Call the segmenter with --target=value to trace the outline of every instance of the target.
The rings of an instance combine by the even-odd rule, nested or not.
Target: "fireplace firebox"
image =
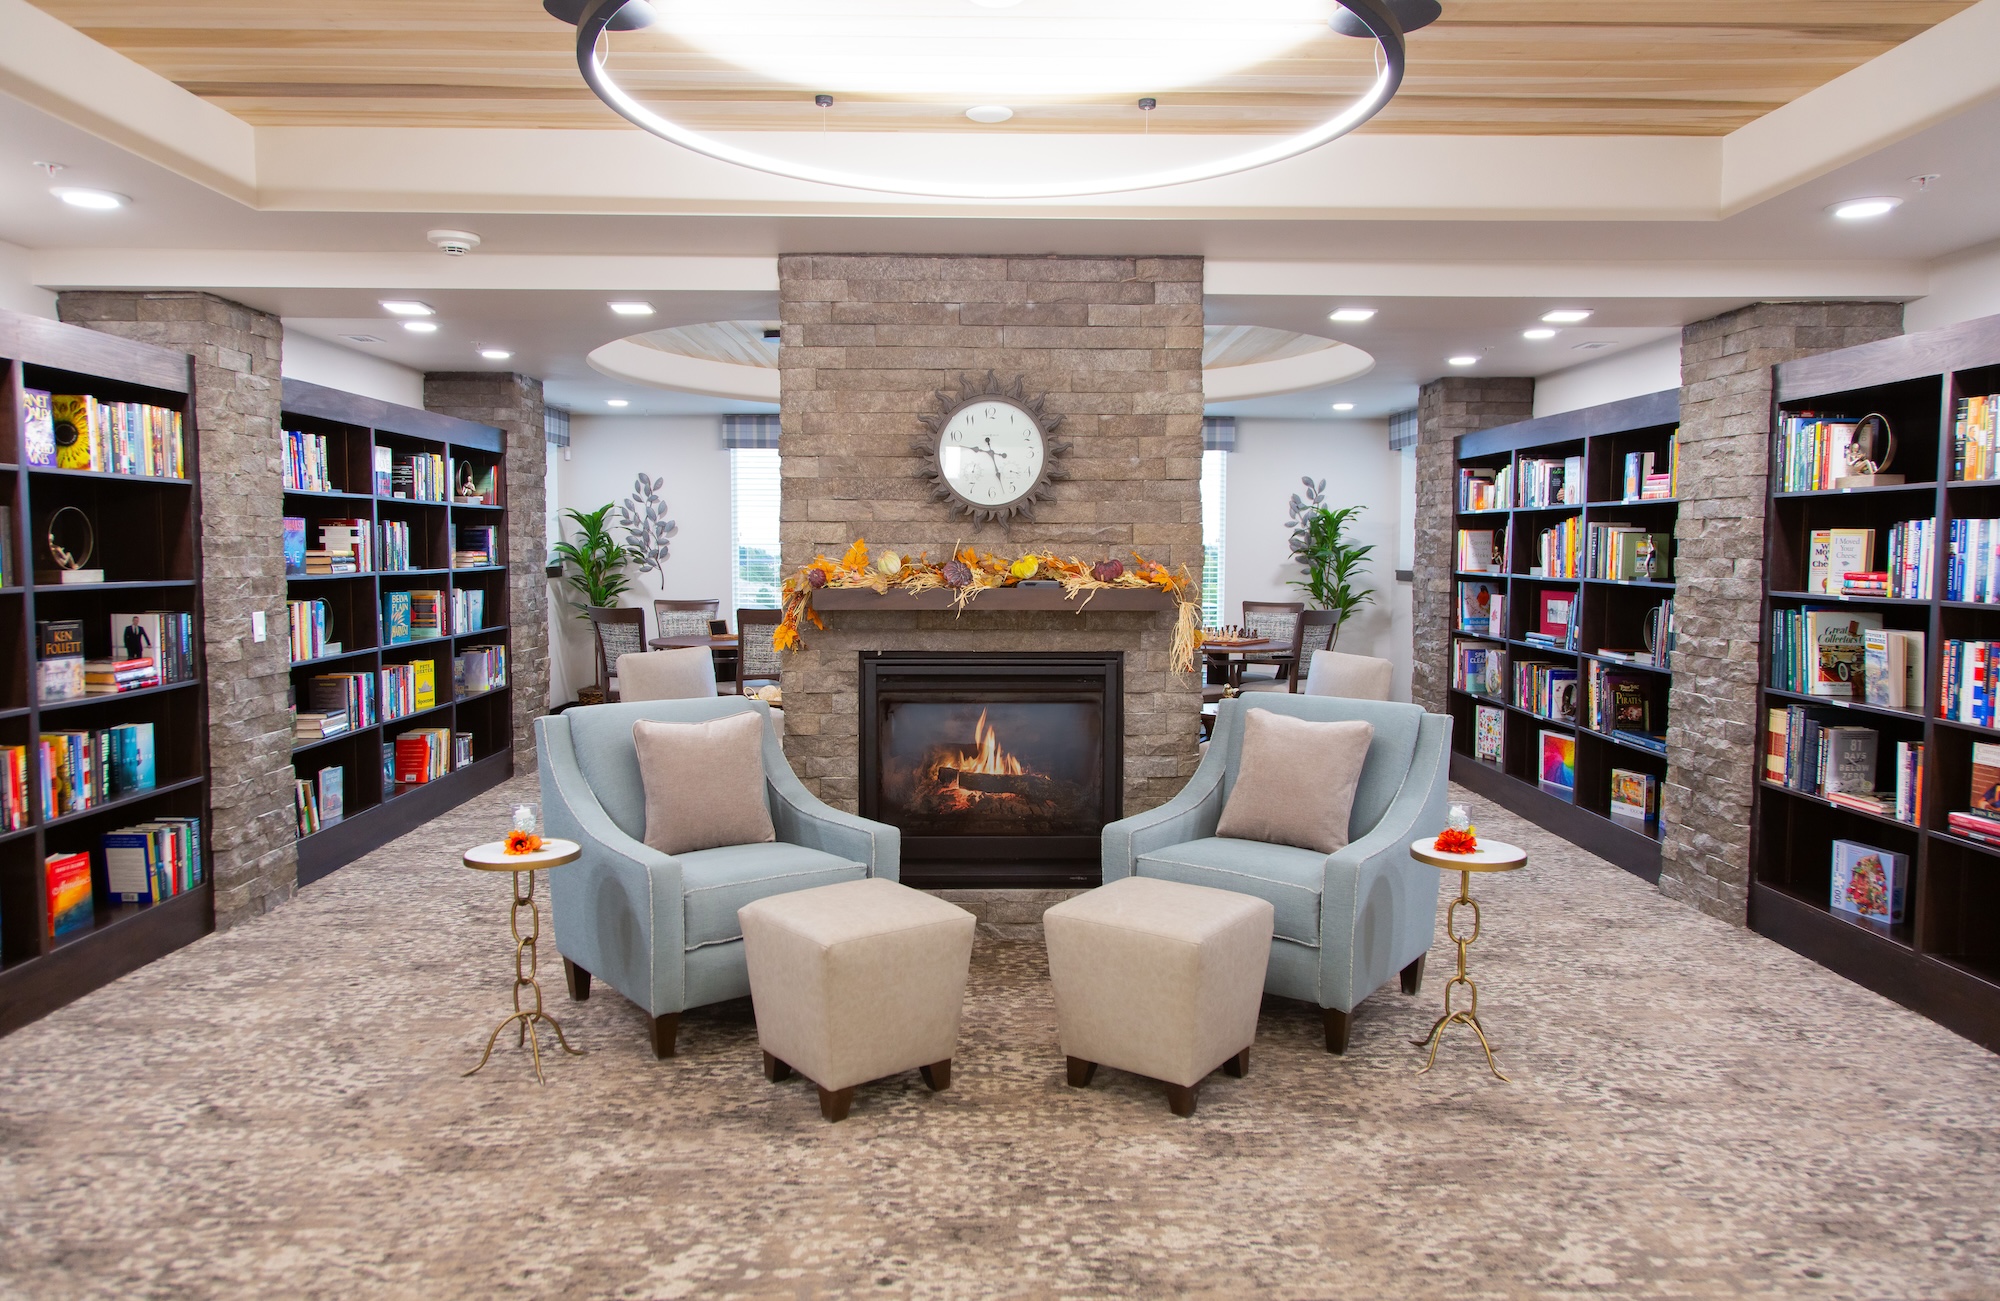
[[[1059,887],[1096,885],[1100,876],[1102,826],[1122,816],[1122,652],[1038,653],[871,651],[860,657],[860,813],[902,830],[902,879],[921,888]]]

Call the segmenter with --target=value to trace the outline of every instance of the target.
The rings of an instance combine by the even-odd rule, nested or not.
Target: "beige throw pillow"
[[[775,833],[767,802],[762,756],[763,720],[758,712],[745,712],[698,723],[636,721],[632,729],[645,795],[645,844],[670,855],[723,846],[774,841]]]
[[[1365,721],[1312,721],[1253,707],[1245,713],[1238,774],[1217,826],[1217,836],[1284,844],[1325,853],[1335,852],[1349,843],[1349,824],[1355,792],[1373,735],[1373,726]]]

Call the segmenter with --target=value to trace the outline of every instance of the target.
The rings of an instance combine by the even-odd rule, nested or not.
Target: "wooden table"
[[[1240,689],[1244,664],[1249,657],[1276,657],[1289,662],[1291,655],[1291,642],[1265,639],[1237,644],[1204,644],[1202,652],[1209,660],[1226,664],[1226,684]]]
[[[579,843],[561,839],[545,839],[538,853],[507,855],[502,841],[485,844],[466,851],[462,861],[466,867],[487,872],[512,872],[515,878],[509,928],[515,942],[514,1012],[493,1029],[479,1064],[464,1074],[474,1075],[487,1063],[499,1033],[509,1024],[519,1022],[519,1046],[531,1046],[537,1080],[545,1084],[542,1073],[536,1022],[544,1022],[554,1030],[564,1051],[581,1056],[581,1050],[569,1046],[558,1022],[544,1012],[542,994],[536,977],[540,911],[534,899],[534,872],[567,864],[581,857]],[[533,991],[533,1007],[523,1005],[523,991]],[[525,934],[520,924],[524,908],[530,924]]]
[[[1409,851],[1413,859],[1444,871],[1461,873],[1461,887],[1458,898],[1450,904],[1447,914],[1447,935],[1457,946],[1457,971],[1445,988],[1445,1010],[1425,1040],[1412,1041],[1419,1048],[1429,1047],[1429,1058],[1419,1073],[1427,1072],[1434,1064],[1444,1030],[1451,1024],[1465,1024],[1473,1030],[1485,1051],[1491,1072],[1504,1083],[1508,1080],[1498,1070],[1490,1044],[1477,1017],[1477,987],[1467,974],[1467,948],[1480,934],[1480,909],[1469,893],[1470,874],[1512,871],[1525,865],[1527,855],[1523,849],[1507,843],[1481,838],[1476,851],[1460,854],[1441,852],[1434,848],[1435,836],[1412,841]],[[1460,935],[1456,927],[1456,915],[1461,905],[1471,908],[1472,926],[1470,934]],[[1458,1011],[1452,1008],[1452,990],[1462,985],[1469,994],[1469,1007]]]
[[[653,638],[648,643],[651,648],[657,650],[688,648],[707,648],[713,650],[735,650],[738,646],[738,636],[734,634],[714,635],[690,634]]]

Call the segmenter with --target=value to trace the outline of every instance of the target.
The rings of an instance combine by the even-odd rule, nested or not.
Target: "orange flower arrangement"
[[[1465,829],[1447,828],[1440,832],[1434,843],[1434,849],[1439,853],[1466,854],[1476,852],[1478,847],[1474,828],[1469,827]]]
[[[951,590],[953,607],[962,612],[981,592],[1039,578],[1060,582],[1066,597],[1084,609],[1095,591],[1114,588],[1159,590],[1173,596],[1179,613],[1172,649],[1174,671],[1185,674],[1194,672],[1200,645],[1200,595],[1198,583],[1183,569],[1178,575],[1134,553],[1132,566],[1112,559],[1094,564],[1073,558],[1064,561],[1051,554],[1029,553],[1012,560],[956,545],[943,562],[930,562],[927,552],[913,559],[885,551],[880,562],[872,565],[866,540],[857,539],[837,562],[821,554],[783,583],[782,616],[773,638],[774,649],[781,651],[803,647],[801,629],[807,624],[823,630],[826,626],[813,607],[813,595],[820,590],[866,588],[885,595],[892,587],[914,594],[941,588]]]
[[[504,841],[503,852],[508,855],[517,856],[532,854],[540,851],[543,846],[542,838],[535,833],[519,830],[513,830],[508,833]]]

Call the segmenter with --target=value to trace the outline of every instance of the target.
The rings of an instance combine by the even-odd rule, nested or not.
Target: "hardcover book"
[[[1830,906],[1836,911],[1849,913],[1873,921],[1895,923],[1903,920],[1908,858],[1904,855],[1853,841],[1834,840],[1831,847],[1832,862]]]
[[[1504,762],[1504,712],[1497,707],[1481,705],[1476,707],[1475,718],[1475,755],[1480,760],[1497,764]]]
[[[1573,800],[1575,788],[1575,737],[1565,733],[1543,730],[1540,734],[1540,773],[1539,784],[1541,789],[1566,800]]]
[[[306,521],[301,517],[283,517],[283,550],[285,570],[288,577],[306,574]]]
[[[1827,754],[1824,795],[1845,794],[1869,795],[1874,792],[1879,735],[1874,729],[1850,726],[1824,727],[1821,733]]]
[[[150,835],[134,830],[105,833],[102,843],[106,865],[107,889],[112,901],[122,903],[155,903],[155,876]]]
[[[57,468],[84,470],[100,469],[94,460],[96,403],[94,399],[86,395],[52,395],[51,403]]]
[[[384,644],[408,643],[412,638],[412,606],[410,593],[406,591],[394,591],[384,594]]]
[[[37,693],[41,703],[52,703],[81,697],[85,694],[83,633],[81,620],[66,619],[37,622]]]
[[[1462,582],[1458,584],[1459,631],[1482,636],[1503,636],[1501,630],[1494,628],[1492,619],[1494,594],[1491,585],[1481,582]]]
[[[320,822],[321,827],[328,827],[339,823],[344,816],[344,767],[330,766],[320,770],[317,776],[317,787]]]
[[[2000,815],[2000,743],[1975,742],[1972,746],[1972,768],[1969,807],[1978,812]]]
[[[1812,677],[1808,684],[1809,694],[1829,697],[1856,698],[1865,676],[1865,636],[1868,631],[1882,629],[1882,617],[1875,614],[1815,609],[1805,612],[1806,634],[1812,653]]]
[[[1539,598],[1540,614],[1538,630],[1545,635],[1567,640],[1570,633],[1576,598],[1576,593],[1565,591],[1543,591]]]
[[[51,935],[56,938],[89,928],[94,918],[94,895],[91,874],[91,857],[87,852],[49,856],[45,867]]]
[[[1657,822],[1657,780],[1652,774],[1614,767],[1610,774],[1610,817],[1613,822],[1646,835],[1654,834]]]
[[[50,392],[38,389],[22,389],[24,459],[27,466],[46,467],[56,464],[55,436]]]
[[[1843,589],[1843,578],[1846,573],[1871,571],[1874,548],[1874,529],[1836,528],[1813,531],[1810,541],[1806,591],[1818,594],[1840,594]]]

